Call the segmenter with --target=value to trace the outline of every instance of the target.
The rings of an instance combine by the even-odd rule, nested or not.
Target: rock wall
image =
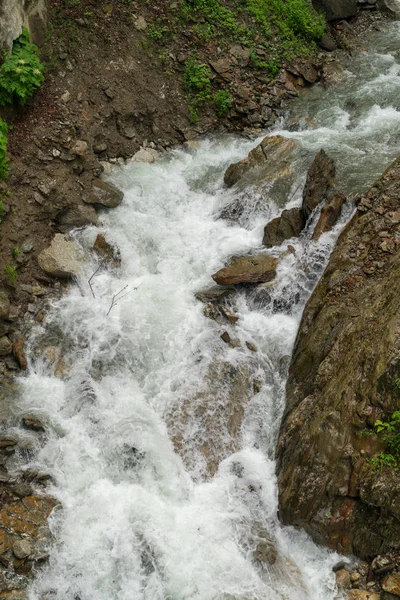
[[[389,467],[375,473],[367,459],[383,451],[382,441],[373,434],[373,422],[398,409],[400,392],[393,384],[400,371],[400,210],[400,158],[394,162],[370,191],[359,202],[356,213],[341,235],[325,272],[305,308],[293,354],[287,387],[287,404],[277,448],[280,515],[283,521],[306,529],[316,540],[340,551],[365,558],[400,549],[400,476]]]
[[[8,50],[12,47],[12,42],[21,34],[23,25],[27,27],[31,34],[32,39],[36,44],[41,45],[44,41],[47,11],[46,4],[46,0],[0,0],[0,50]]]

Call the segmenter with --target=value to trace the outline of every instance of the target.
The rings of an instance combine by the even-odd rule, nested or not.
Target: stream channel
[[[304,305],[321,274],[340,230],[353,212],[350,201],[335,229],[312,243],[312,225],[290,243],[296,250],[281,259],[274,284],[236,292],[230,308],[238,319],[235,324],[207,318],[195,293],[214,284],[210,276],[234,255],[260,252],[264,226],[284,209],[300,205],[306,170],[321,147],[336,160],[339,189],[350,195],[366,190],[400,152],[400,25],[395,22],[367,36],[368,51],[355,52],[348,60],[341,81],[327,88],[317,84],[291,103],[288,117],[270,135],[279,134],[297,140],[302,150],[291,168],[290,188],[285,191],[286,204],[250,188],[240,191],[223,187],[223,175],[228,165],[243,158],[259,142],[227,136],[203,139],[194,149],[176,149],[158,158],[154,164],[130,163],[106,176],[126,193],[122,206],[101,215],[101,225],[74,232],[74,238],[86,253],[83,274],[51,308],[44,325],[36,324],[29,343],[29,376],[19,379],[20,395],[13,409],[13,423],[28,413],[45,422],[47,434],[43,445],[35,442],[35,432],[16,430],[37,445],[31,465],[49,473],[54,481],[49,490],[63,505],[49,519],[54,537],[48,562],[29,588],[29,599],[74,600],[331,600],[339,598],[332,567],[341,557],[315,545],[303,532],[279,524],[274,454],[284,402],[287,367]],[[121,251],[120,269],[101,268],[92,281],[94,298],[87,282],[99,264],[90,249],[99,230]],[[39,351],[55,331],[62,332],[63,378],[55,377],[52,366]],[[241,345],[230,347],[220,337],[225,330]],[[240,215],[229,219],[231,205],[241,205]],[[279,256],[288,246],[284,245],[267,251]],[[112,297],[123,289],[118,303],[110,309]]]

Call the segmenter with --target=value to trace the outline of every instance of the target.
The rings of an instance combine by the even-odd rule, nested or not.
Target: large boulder
[[[80,258],[74,243],[68,240],[61,234],[56,234],[53,239],[51,245],[40,253],[38,257],[38,261],[39,265],[44,272],[54,277],[67,278],[77,275],[80,269]]]
[[[121,204],[124,196],[123,192],[114,185],[96,178],[93,182],[91,192],[83,198],[86,203],[95,205],[99,205],[108,208],[114,208]]]
[[[228,285],[262,283],[270,281],[276,277],[276,269],[278,262],[277,258],[267,254],[258,254],[258,255],[239,257],[234,257],[231,261],[230,265],[221,269],[211,276],[218,285]]]
[[[59,230],[64,233],[74,228],[84,227],[90,225],[96,225],[98,221],[97,214],[93,206],[81,204],[74,204],[57,216],[56,220]]]
[[[400,0],[378,0],[377,3],[378,7],[380,11],[398,19],[400,16]]]
[[[314,8],[319,11],[324,13],[327,20],[330,21],[345,19],[355,16],[357,13],[357,0],[313,0],[313,4]]]
[[[294,237],[298,237],[304,228],[306,223],[306,219],[303,210],[300,208],[294,208],[283,211],[280,217],[278,217],[269,222],[264,229],[263,245],[270,248],[271,247],[280,245],[284,241]]]
[[[400,477],[393,468],[374,469],[369,460],[383,451],[384,443],[381,437],[374,435],[374,420],[385,418],[399,408],[400,390],[393,384],[400,372],[400,295],[397,290],[400,277],[400,157],[393,164],[358,205],[356,213],[339,238],[323,276],[306,305],[292,356],[286,393],[287,401],[277,449],[277,469],[279,488],[279,513],[284,522],[306,529],[315,540],[339,551],[367,558],[390,551],[400,552]]]
[[[266,137],[258,146],[252,150],[246,158],[229,166],[224,175],[224,181],[227,186],[231,187],[241,181],[252,183],[263,181],[267,178],[271,180],[284,173],[288,174],[290,163],[297,145],[295,141],[279,136]]]
[[[305,215],[307,218],[318,205],[318,204],[327,200],[331,191],[335,184],[334,180],[335,174],[335,164],[333,159],[327,155],[322,148],[317,154],[307,173],[306,183],[303,192],[303,200],[302,207]]]

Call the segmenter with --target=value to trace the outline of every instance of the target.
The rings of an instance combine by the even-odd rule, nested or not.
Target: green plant
[[[3,105],[16,103],[22,105],[34,94],[41,85],[44,80],[44,66],[39,59],[37,47],[30,42],[30,38],[28,30],[25,27],[20,37],[14,42],[11,55],[5,59],[0,69],[0,105]]]
[[[18,278],[17,267],[11,265],[7,265],[4,267],[4,271],[7,276],[12,284],[16,283]]]
[[[187,90],[197,93],[204,93],[209,94],[211,82],[210,77],[210,71],[207,65],[199,63],[194,57],[190,57],[185,63],[184,78],[184,84]]]
[[[15,259],[19,255],[19,251],[18,247],[14,247],[12,250],[12,255]]]
[[[400,410],[399,410],[392,413],[387,420],[376,420],[374,424],[374,432],[383,439],[386,447],[385,451],[369,460],[369,462],[375,470],[380,469],[384,466],[390,466],[396,470],[400,470]],[[400,379],[395,379],[395,386],[400,388]]]
[[[226,115],[230,108],[232,107],[233,101],[231,94],[227,90],[221,89],[214,94],[214,101],[218,117],[222,117]]]
[[[3,220],[5,215],[5,206],[3,200],[0,199],[0,222],[1,224]]]
[[[158,41],[162,39],[168,32],[168,28],[164,25],[157,24],[153,23],[154,24],[150,24],[147,30],[149,36],[154,40]]]
[[[8,127],[6,123],[0,118],[0,179],[6,179],[9,172],[7,152],[8,134]],[[1,220],[1,214],[0,217]]]

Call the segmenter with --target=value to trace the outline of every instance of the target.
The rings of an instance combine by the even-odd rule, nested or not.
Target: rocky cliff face
[[[23,26],[27,27],[31,34],[33,41],[38,44],[42,44],[44,40],[47,11],[45,0],[0,0],[0,50],[10,50],[12,46],[12,42],[21,34]]]
[[[397,159],[368,193],[359,202],[356,213],[341,235],[325,272],[306,306],[294,350],[287,387],[287,406],[281,429],[277,452],[280,514],[283,521],[306,529],[317,541],[345,553],[351,553],[366,558],[400,548],[400,478],[397,472],[387,467],[375,473],[367,459],[382,452],[382,441],[372,434],[374,421],[397,410],[400,398],[399,391],[393,384],[400,371],[400,297],[399,293],[400,261],[400,159]]]

